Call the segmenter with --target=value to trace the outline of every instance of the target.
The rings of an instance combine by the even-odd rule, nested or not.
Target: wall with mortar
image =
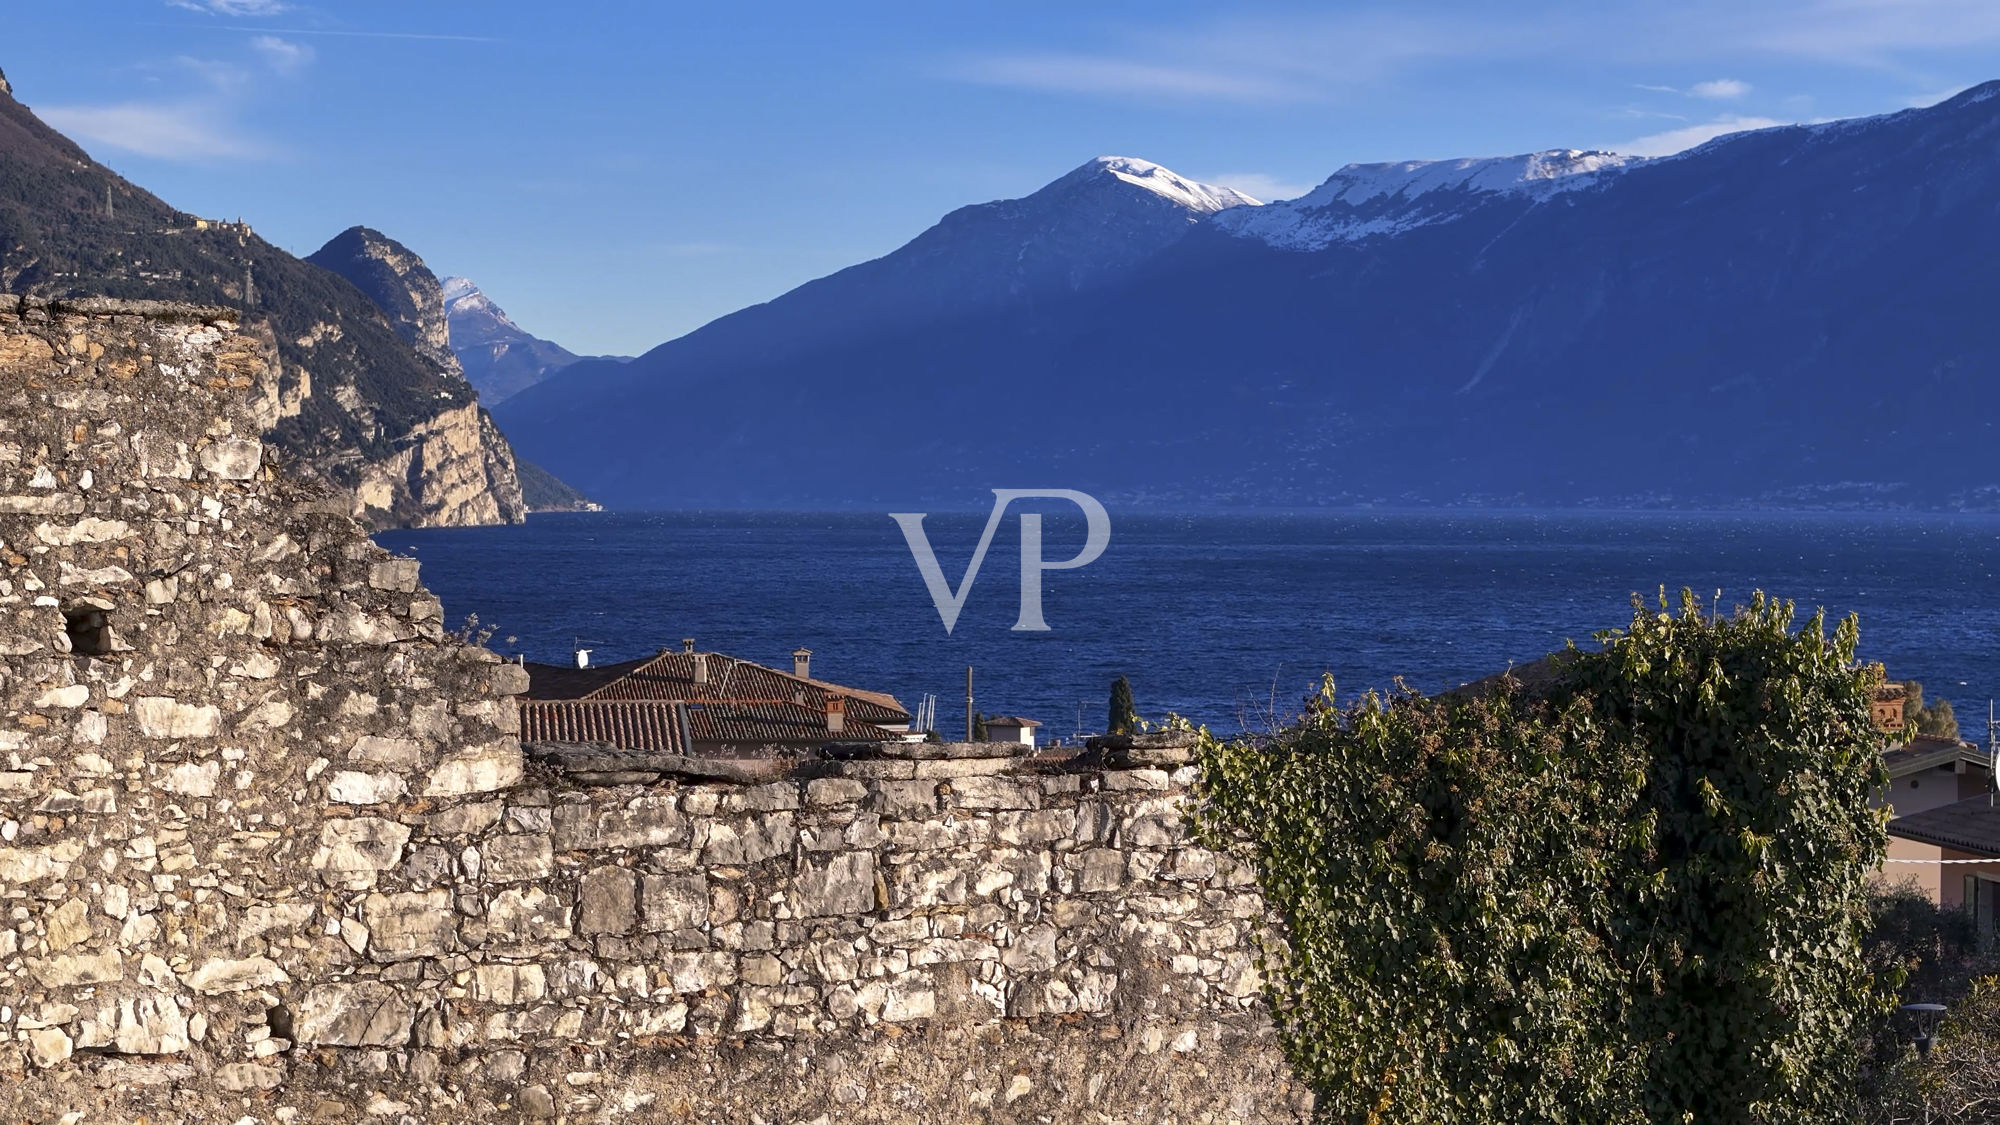
[[[765,762],[721,768],[688,761],[522,753],[513,696],[525,673],[449,636],[415,566],[371,545],[336,498],[317,495],[284,474],[256,439],[276,401],[268,339],[211,309],[12,301],[0,316],[0,1121],[413,1121],[1300,1121],[1309,1114],[1257,1004],[1252,942],[1265,910],[1243,868],[1188,843],[1179,823],[1188,777],[1171,748],[1082,762],[983,756],[993,748],[949,747],[941,758]]]

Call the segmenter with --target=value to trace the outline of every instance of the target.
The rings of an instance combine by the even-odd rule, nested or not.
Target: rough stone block
[[[326,885],[349,890],[361,890],[375,886],[379,873],[395,866],[410,838],[411,829],[399,823],[376,816],[325,821],[320,827],[318,848],[311,864]]]
[[[262,443],[254,440],[231,437],[213,441],[202,447],[199,453],[199,460],[204,470],[218,478],[232,480],[248,480],[255,476],[261,464]]]
[[[583,879],[579,896],[578,931],[584,934],[621,934],[629,932],[634,926],[637,894],[635,873],[628,868],[606,866],[593,869]]]
[[[549,837],[537,835],[517,834],[499,836],[488,840],[481,849],[484,862],[483,874],[486,881],[498,883],[525,881],[546,878],[555,870]]]
[[[708,879],[703,873],[680,876],[645,875],[642,880],[641,902],[643,911],[642,928],[650,933],[671,932],[698,928],[708,920],[710,905]]]
[[[587,803],[559,805],[554,812],[554,847],[562,851],[666,846],[687,843],[690,838],[689,824],[677,811],[672,797],[640,797],[623,807],[606,809]]]
[[[210,738],[219,734],[221,724],[220,712],[215,706],[187,704],[167,697],[139,697],[132,702],[132,713],[143,735],[158,739]]]
[[[398,989],[383,983],[363,982],[321,985],[308,990],[294,1010],[294,1039],[303,1046],[400,1047],[408,1043],[416,1010]]]
[[[524,759],[518,741],[508,738],[487,745],[459,751],[447,756],[433,772],[423,794],[429,797],[447,797],[505,789],[518,783],[524,772]]]
[[[877,909],[873,852],[858,851],[832,856],[823,863],[812,863],[796,878],[797,914],[808,917],[865,913]]]
[[[450,948],[455,937],[456,921],[448,892],[441,889],[424,892],[378,893],[368,895],[362,906],[362,919],[370,931],[369,956],[377,961],[391,961],[440,955]]]

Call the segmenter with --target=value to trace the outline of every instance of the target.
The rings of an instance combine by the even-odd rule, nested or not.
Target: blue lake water
[[[1474,513],[1140,516],[1114,513],[1110,548],[1093,564],[1044,576],[1046,633],[1012,632],[1019,608],[1019,520],[1004,519],[952,634],[947,635],[901,532],[887,515],[722,512],[538,515],[525,526],[382,533],[379,543],[422,560],[424,582],[441,597],[451,624],[476,614],[496,651],[560,663],[581,637],[603,662],[646,654],[694,636],[701,647],[787,668],[794,647],[810,647],[817,678],[896,693],[908,707],[935,693],[941,730],[963,731],[965,666],[974,666],[978,710],[1041,719],[1046,738],[1102,729],[1109,681],[1128,674],[1143,716],[1178,712],[1226,732],[1272,705],[1288,714],[1325,671],[1348,693],[1400,677],[1428,692],[1478,678],[1628,622],[1630,594],[1686,586],[1736,605],[1756,589],[1861,619],[1864,654],[1956,704],[1967,734],[1982,733],[1986,699],[2000,693],[2000,517],[1758,514]],[[959,583],[986,515],[932,515],[926,524],[947,580]],[[1068,559],[1083,542],[1082,520],[1050,511],[1044,558]]]

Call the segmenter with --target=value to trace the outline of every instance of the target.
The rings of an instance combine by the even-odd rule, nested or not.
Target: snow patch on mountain
[[[1257,199],[1231,188],[1200,183],[1183,177],[1164,167],[1142,159],[1119,156],[1100,156],[1079,167],[1050,186],[1055,187],[1070,186],[1095,181],[1107,176],[1153,193],[1192,211],[1207,214],[1238,207],[1260,205]]]
[[[1596,185],[1612,174],[1645,162],[1647,158],[1598,151],[1552,150],[1515,156],[1346,165],[1313,191],[1297,199],[1221,214],[1211,221],[1222,231],[1287,250],[1308,251],[1376,236],[1393,235],[1452,219],[1494,196],[1524,197],[1534,202]]]

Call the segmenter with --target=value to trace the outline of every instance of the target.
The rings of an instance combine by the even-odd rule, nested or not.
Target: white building
[[[1018,742],[1031,748],[1036,745],[1035,730],[1043,724],[1035,720],[1012,716],[987,717],[984,721],[988,741],[1001,742]]]

